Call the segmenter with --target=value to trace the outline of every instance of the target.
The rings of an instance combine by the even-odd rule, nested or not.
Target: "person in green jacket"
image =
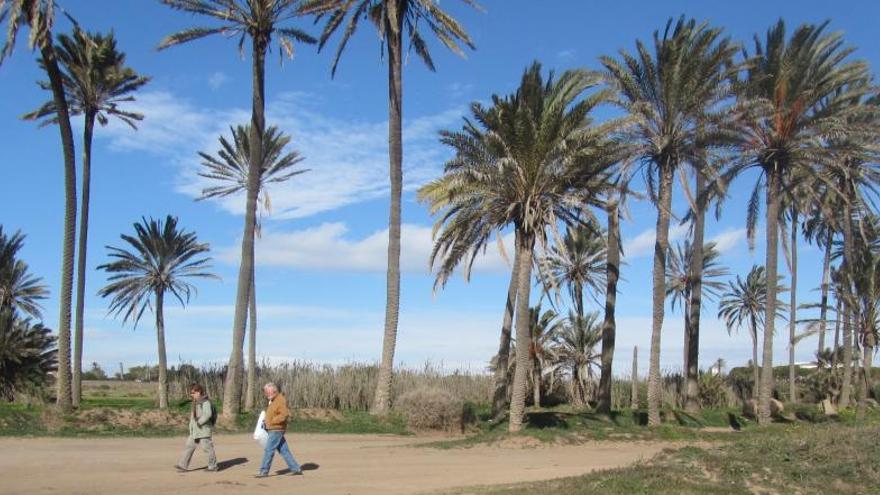
[[[212,439],[216,417],[213,406],[202,385],[194,383],[190,388],[190,395],[192,399],[192,409],[189,421],[189,433],[183,453],[175,467],[178,472],[187,472],[189,464],[197,445],[201,446],[208,456],[207,472],[214,472],[218,470],[217,462]]]

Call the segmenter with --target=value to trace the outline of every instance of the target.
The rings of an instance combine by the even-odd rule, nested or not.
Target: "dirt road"
[[[26,439],[0,439],[0,494],[124,494],[128,495],[173,493],[198,494],[285,493],[330,495],[337,494],[406,494],[430,492],[467,486],[531,481],[576,475],[599,469],[624,466],[651,457],[670,444],[645,442],[600,442],[581,445],[531,448],[482,446],[473,448],[444,450],[417,446],[431,439],[368,435],[310,435],[292,434],[288,436],[296,459],[307,468],[303,477],[276,474],[285,468],[283,462],[276,454],[271,477],[254,479],[263,453],[249,435],[218,435],[215,439],[221,470],[215,473],[205,472],[205,455],[197,450],[190,472],[178,473],[172,468],[186,439],[68,439],[48,438]]]

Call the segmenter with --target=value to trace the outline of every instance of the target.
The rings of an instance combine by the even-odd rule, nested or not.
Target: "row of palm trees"
[[[418,195],[438,217],[431,263],[437,267],[437,288],[462,264],[467,275],[477,254],[506,229],[514,230],[515,249],[499,349],[495,393],[496,413],[506,397],[504,371],[516,319],[516,366],[510,408],[510,429],[521,429],[529,369],[529,304],[533,266],[537,266],[548,291],[567,283],[578,317],[583,317],[584,288],[606,291],[599,408],[610,409],[610,375],[615,329],[614,309],[620,268],[619,214],[631,195],[631,180],[641,173],[657,212],[653,276],[653,314],[648,390],[649,423],[659,424],[659,355],[665,298],[676,293],[686,312],[687,406],[697,406],[699,331],[703,285],[711,295],[706,249],[685,249],[677,266],[668,262],[673,183],[678,176],[688,203],[693,246],[704,246],[705,211],[724,199],[729,183],[746,169],[757,168],[760,173],[750,198],[747,219],[749,239],[754,240],[762,196],[766,209],[766,280],[778,280],[778,232],[791,232],[788,250],[792,274],[790,311],[796,311],[796,240],[800,218],[808,218],[809,234],[826,247],[826,267],[830,267],[833,239],[842,239],[836,296],[843,306],[844,342],[852,342],[851,322],[862,322],[868,307],[856,300],[854,263],[865,236],[862,225],[869,212],[876,177],[877,99],[868,65],[853,59],[840,34],[826,32],[827,23],[800,26],[789,36],[782,20],[756,39],[752,52],[725,36],[722,29],[681,17],[653,34],[653,45],[637,41],[635,52],[621,51],[618,57],[601,57],[602,72],[573,70],[545,79],[537,62],[526,70],[516,94],[493,97],[489,107],[475,103],[461,130],[443,132],[440,139],[456,152],[441,178],[422,187]],[[215,34],[238,35],[240,48],[251,42],[253,84],[251,125],[233,129],[233,142],[222,140],[218,159],[204,152],[205,176],[224,183],[205,190],[205,198],[245,191],[246,209],[231,350],[224,396],[224,416],[233,417],[241,408],[245,327],[250,312],[252,350],[255,313],[254,242],[258,229],[258,202],[265,183],[291,178],[299,155],[283,155],[284,142],[273,153],[267,141],[286,139],[265,124],[265,57],[274,37],[281,52],[292,58],[295,43],[318,43],[322,48],[344,23],[331,75],[361,20],[368,20],[378,32],[389,63],[389,150],[391,189],[386,312],[382,362],[373,410],[383,413],[389,405],[399,301],[400,216],[402,181],[402,61],[404,37],[429,68],[435,68],[418,25],[427,25],[443,44],[457,53],[473,44],[463,28],[431,0],[161,0],[170,7],[214,20],[214,26],[187,29],[163,39],[161,49]],[[53,39],[54,0],[0,0],[0,17],[9,27],[0,61],[11,53],[17,30],[29,27],[31,48],[39,49],[53,100],[28,116],[58,124],[64,152],[65,214],[60,301],[58,404],[65,410],[73,405],[70,390],[70,319],[76,212],[75,163],[70,115],[85,115],[84,172],[90,167],[92,127],[113,115],[133,126],[142,117],[116,107],[148,80],[127,68],[110,35],[90,35],[76,27],[72,37]],[[759,408],[760,422],[768,421],[772,375],[772,337],[779,304],[777,284],[767,286]],[[597,271],[596,260],[571,260],[569,243],[597,241],[595,211],[604,211],[608,223],[604,277],[588,288],[588,271]],[[295,18],[327,20],[318,40],[290,24]],[[594,122],[590,113],[601,103],[617,106],[624,116],[602,123]],[[84,180],[79,262],[85,267],[88,183]],[[552,256],[536,256],[536,250],[579,266],[570,273],[552,273]],[[853,346],[844,346],[847,379]],[[81,361],[81,337],[75,339],[75,363]],[[270,162],[287,163],[269,174]],[[791,316],[790,330],[793,343],[796,318]],[[96,60],[108,68],[101,77]],[[866,336],[864,322],[856,330]]]
[[[406,40],[430,69],[435,70],[423,32],[425,24],[445,46],[462,55],[460,45],[474,47],[463,27],[431,0],[161,0],[166,6],[214,20],[215,26],[190,28],[168,36],[158,46],[162,49],[216,34],[239,36],[239,50],[250,40],[252,61],[252,110],[247,142],[247,160],[240,160],[247,170],[242,188],[246,194],[246,210],[233,329],[233,339],[224,394],[223,415],[230,419],[239,412],[242,392],[243,344],[249,303],[252,323],[250,360],[253,364],[255,319],[254,240],[257,229],[257,201],[260,194],[263,141],[267,134],[265,119],[265,57],[274,37],[281,52],[292,59],[296,43],[313,44],[319,40],[291,24],[294,19],[309,17],[326,22],[320,38],[322,48],[342,24],[346,24],[330,74],[335,74],[338,60],[361,20],[367,20],[377,29],[383,51],[387,50],[389,73],[389,156],[392,199],[390,209],[386,316],[381,371],[373,409],[381,413],[390,407],[391,374],[396,338],[399,301],[400,216],[402,184],[402,77],[403,45]],[[84,175],[90,160],[90,142],[94,119],[103,124],[110,113],[131,125],[142,116],[128,112],[115,113],[117,103],[131,99],[127,95],[148,81],[124,67],[124,56],[117,52],[111,36],[89,35],[76,28],[72,38],[54,40],[52,34],[57,12],[55,0],[0,0],[0,21],[8,24],[7,37],[0,53],[0,63],[12,53],[18,30],[29,29],[28,46],[41,52],[40,64],[50,81],[44,86],[52,92],[52,101],[28,117],[58,124],[64,151],[65,191],[65,215],[60,298],[58,404],[64,411],[70,410],[78,399],[81,370],[81,323],[76,324],[74,395],[70,389],[70,323],[76,217],[76,173],[73,136],[70,121],[70,113],[82,113],[86,119]],[[88,182],[84,180],[79,266],[85,267],[88,203]],[[96,95],[104,100],[84,100],[96,94],[97,78],[113,73],[113,86]],[[79,269],[77,305],[80,322],[85,269]],[[103,72],[95,66],[95,58],[103,58],[108,71]],[[70,57],[59,56],[68,47],[72,48]],[[248,380],[253,385],[253,365]],[[209,197],[220,193],[205,191]],[[211,177],[225,180],[231,177]],[[464,2],[476,7],[470,0]]]
[[[560,228],[589,230],[598,207],[608,212],[605,323],[613,347],[614,300],[619,272],[619,211],[636,173],[642,174],[657,212],[653,276],[653,310],[648,392],[648,418],[652,426],[660,423],[660,345],[666,298],[681,302],[685,309],[686,391],[688,409],[698,407],[698,360],[701,296],[720,290],[712,247],[704,243],[705,213],[710,205],[721,203],[732,180],[750,168],[760,172],[749,201],[747,219],[748,238],[753,245],[763,192],[767,246],[763,279],[777,281],[779,231],[792,231],[791,242],[783,237],[792,270],[792,313],[796,307],[796,247],[801,217],[807,217],[843,236],[841,268],[846,293],[855,294],[855,244],[864,244],[863,222],[872,209],[869,199],[877,182],[876,170],[880,116],[868,64],[852,59],[840,33],[826,33],[827,23],[801,25],[789,36],[781,19],[756,41],[751,52],[724,35],[722,29],[680,17],[654,33],[652,46],[637,40],[635,53],[621,51],[618,58],[600,57],[603,71],[570,70],[544,80],[537,62],[527,69],[515,94],[493,97],[490,106],[473,103],[461,130],[441,132],[441,140],[455,152],[442,177],[421,188],[418,194],[437,218],[431,264],[436,267],[439,288],[460,265],[468,277],[474,259],[492,239],[508,229],[514,231],[516,251],[505,311],[498,363],[502,361],[515,311],[517,359],[510,406],[510,430],[522,428],[529,353],[529,304],[532,266],[543,268],[535,251],[568,253],[572,244],[560,234]],[[763,354],[758,390],[759,422],[769,421],[772,384],[772,342],[776,318],[783,310],[779,284],[765,284]],[[675,177],[679,177],[689,207],[685,220],[690,223],[691,243],[675,255],[667,242]],[[619,107],[624,116],[601,124],[594,123],[590,111],[603,102]],[[569,276],[574,307],[582,312],[583,271],[573,271]],[[858,321],[859,305],[841,298],[851,317],[843,318],[846,342],[849,322]],[[606,409],[610,401],[608,382],[601,381],[599,406]],[[610,353],[601,374],[610,374]],[[790,316],[793,344],[796,317]],[[861,324],[862,336],[873,331]],[[577,270],[588,270],[584,259]],[[865,350],[874,341],[864,338]]]

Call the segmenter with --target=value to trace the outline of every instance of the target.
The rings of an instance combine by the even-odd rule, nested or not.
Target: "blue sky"
[[[478,48],[463,59],[431,42],[437,73],[430,73],[413,54],[404,69],[404,193],[401,314],[396,362],[420,367],[424,362],[481,372],[496,349],[509,269],[493,247],[479,263],[469,284],[457,277],[435,295],[427,265],[432,219],[414,197],[415,188],[438,175],[451,152],[438,143],[437,130],[458,128],[470,102],[513,91],[525,66],[538,59],[547,69],[598,68],[597,56],[633,49],[636,38],[646,40],[672,16],[684,14],[722,26],[733,39],[748,42],[782,16],[790,26],[828,19],[858,49],[855,56],[880,66],[876,34],[880,5],[872,1],[622,1],[618,2],[485,0],[483,13],[468,9],[461,1],[445,0],[441,5],[462,22]],[[379,360],[385,296],[384,269],[387,232],[387,71],[375,33],[366,24],[351,41],[333,80],[329,73],[334,44],[320,54],[312,47],[299,45],[294,59],[281,63],[276,50],[267,60],[267,122],[293,136],[292,147],[300,151],[309,172],[269,191],[273,206],[257,245],[258,355],[275,360],[301,359],[324,363]],[[156,362],[156,342],[152,316],[147,314],[135,330],[107,314],[107,302],[96,295],[106,278],[94,268],[107,260],[105,245],[121,245],[119,237],[142,217],[173,215],[211,245],[218,281],[199,281],[199,292],[186,309],[167,305],[166,328],[169,363],[225,362],[229,355],[244,198],[212,202],[194,202],[204,184],[197,176],[199,151],[216,152],[218,136],[229,134],[229,126],[250,120],[250,60],[239,56],[236,39],[213,38],[158,52],[154,48],[163,37],[186,27],[211,23],[148,0],[59,0],[60,4],[89,30],[114,31],[131,67],[153,78],[129,107],[147,116],[135,133],[117,121],[95,131],[86,310],[85,365],[95,360],[107,369]],[[57,326],[63,199],[62,170],[58,132],[17,118],[49,97],[33,83],[42,78],[22,36],[15,54],[0,69],[0,120],[0,167],[0,224],[11,232],[19,229],[28,236],[21,255],[49,286],[53,295],[44,305],[47,325]],[[650,276],[655,212],[647,202],[633,201],[622,227],[627,257],[619,296],[616,371],[628,371],[633,345],[640,346],[641,370],[646,372],[650,327]],[[721,242],[723,263],[735,274],[745,274],[753,263],[763,263],[762,239],[751,253],[744,237],[744,202],[756,176],[748,174],[736,183],[718,221],[709,219],[706,237]],[[729,337],[710,302],[704,311],[700,364],[705,367],[719,357],[741,366],[750,356],[750,341],[745,331]],[[814,247],[800,244],[799,300],[817,300],[821,255]],[[662,366],[680,367],[682,315],[668,310],[662,338]],[[787,361],[786,326],[776,336],[774,363]],[[809,339],[797,348],[798,360],[810,359],[816,343]],[[672,239],[683,240],[684,230],[673,226]],[[298,26],[315,33],[318,29],[306,20]]]

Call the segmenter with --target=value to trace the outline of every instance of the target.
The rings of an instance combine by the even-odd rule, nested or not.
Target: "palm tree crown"
[[[22,247],[25,236],[18,232],[9,236],[3,232],[2,226],[0,226],[0,310],[7,309],[18,310],[38,318],[42,318],[42,309],[38,301],[46,298],[48,294],[46,286],[41,283],[41,279],[28,273],[28,265],[16,255]]]
[[[174,295],[182,305],[186,305],[196,288],[187,280],[191,278],[217,278],[208,271],[210,258],[198,257],[210,251],[208,245],[198,242],[195,233],[177,230],[177,218],[169,215],[164,221],[151,219],[134,224],[135,236],[121,234],[122,239],[129,245],[129,249],[107,246],[114,261],[97,267],[110,273],[108,285],[98,292],[103,297],[112,296],[109,311],[123,315],[123,321],[132,320],[135,326],[150,303],[151,296],[168,292]]]

